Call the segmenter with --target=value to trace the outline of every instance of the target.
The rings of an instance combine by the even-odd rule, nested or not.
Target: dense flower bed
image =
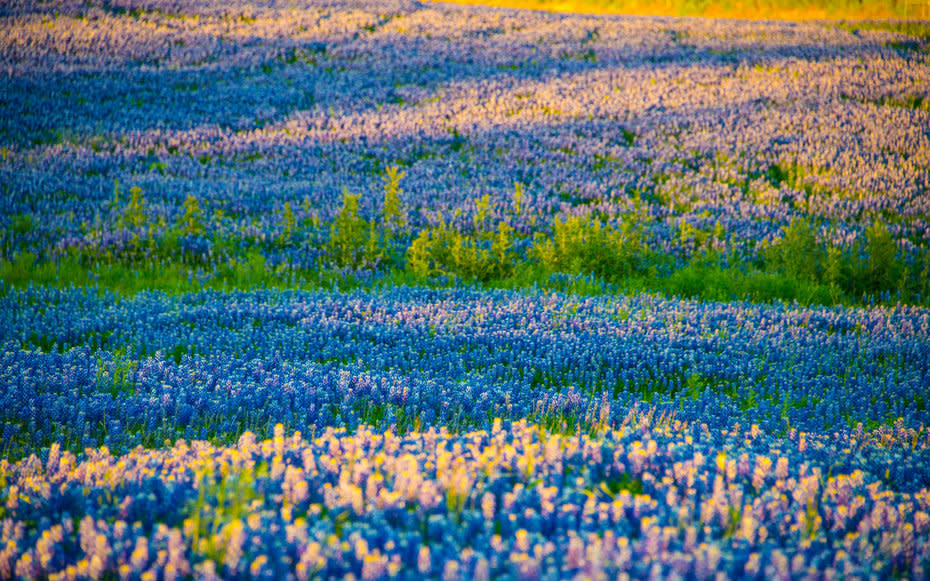
[[[2,412],[5,452],[21,461],[1,461],[5,498],[1,575],[98,577],[108,571],[121,576],[276,577],[290,570],[300,578],[323,577],[563,578],[577,574],[646,576],[786,578],[810,573],[922,577],[927,566],[930,450],[926,405],[929,312],[922,309],[814,309],[667,300],[649,296],[584,298],[551,294],[402,288],[349,294],[287,292],[211,293],[177,296],[146,292],[130,299],[71,290],[9,291],[3,301]]]
[[[634,402],[645,401],[686,420],[722,426],[756,423],[769,432],[853,430],[859,422],[867,428],[900,420],[908,429],[930,424],[926,389],[930,378],[930,312],[917,308],[833,309],[670,300],[651,296],[582,298],[570,295],[469,290],[387,289],[353,293],[277,291],[170,295],[146,292],[132,298],[44,288],[10,293],[0,301],[3,346],[0,373],[9,387],[0,397],[0,416],[7,422],[6,451],[24,454],[67,438],[74,450],[105,444],[120,454],[158,433],[158,439],[236,438],[246,428],[265,434],[276,422],[308,432],[310,426],[407,425],[487,428],[490,417],[518,420],[528,416],[573,428],[622,418]],[[897,464],[903,478],[914,467]]]
[[[558,15],[396,0],[239,1],[135,0],[22,2],[0,5],[0,526],[0,579],[344,578],[349,579],[688,579],[925,578],[930,576],[930,314],[930,195],[930,66],[927,27],[918,23],[756,22]],[[797,298],[799,302],[719,302],[613,292],[634,278],[668,281],[668,295]],[[149,282],[172,278],[175,295],[119,284],[118,277]],[[718,286],[702,294],[699,278],[711,276]],[[592,290],[590,297],[552,289]]]
[[[289,201],[299,218],[334,215],[344,188],[362,194],[362,213],[375,214],[383,169],[394,164],[406,168],[403,197],[417,226],[429,225],[439,211],[459,226],[470,224],[478,197],[490,193],[493,214],[507,208],[515,181],[526,186],[525,213],[513,224],[519,233],[536,231],[557,213],[599,212],[615,220],[629,210],[636,195],[646,207],[651,244],[664,252],[687,254],[696,245],[693,227],[709,233],[719,221],[724,233],[718,248],[753,257],[795,217],[813,218],[823,238],[848,249],[874,220],[885,221],[905,253],[928,245],[928,115],[930,67],[926,58],[926,37],[865,25],[600,17],[509,11],[408,1],[311,2],[263,7],[247,2],[156,2],[16,3],[0,12],[0,86],[2,94],[0,178],[8,190],[0,216],[6,229],[4,256],[27,247],[44,254],[98,246],[114,227],[106,210],[117,179],[123,190],[139,185],[149,202],[150,227],[178,219],[186,195],[198,197],[208,217],[222,209],[219,225],[229,236],[272,239],[282,226],[277,213]],[[17,216],[31,216],[34,228],[26,236],[11,227]]]
[[[623,578],[775,578],[903,576],[923,579],[930,564],[930,492],[899,493],[860,468],[832,475],[817,455],[837,443],[828,438],[776,440],[761,434],[756,426],[720,430],[631,412],[615,430],[602,429],[591,435],[566,436],[517,423],[506,427],[497,419],[490,430],[451,435],[444,429],[400,435],[361,428],[353,435],[332,428],[308,440],[277,425],[272,438],[260,442],[248,431],[228,448],[181,441],[165,451],[138,450],[116,458],[105,448],[87,450],[82,461],[54,446],[44,463],[34,456],[15,465],[0,462],[0,475],[6,482],[0,577],[96,578],[118,574],[120,578],[255,578],[310,577],[487,579],[590,578],[619,575]],[[892,436],[878,441],[859,435],[839,443],[859,450],[913,446]]]

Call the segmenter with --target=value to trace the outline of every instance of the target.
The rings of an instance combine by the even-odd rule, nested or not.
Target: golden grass
[[[785,1],[765,0],[520,0],[438,0],[456,4],[476,4],[500,7],[586,14],[615,14],[665,16],[692,16],[718,18],[789,20],[853,20],[876,19],[930,18],[930,0],[789,0]]]

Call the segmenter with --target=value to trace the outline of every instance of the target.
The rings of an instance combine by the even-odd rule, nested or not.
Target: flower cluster
[[[766,578],[904,576],[922,579],[930,566],[930,491],[896,492],[873,475],[858,469],[832,473],[816,456],[821,440],[776,440],[754,427],[719,429],[631,412],[617,428],[567,437],[518,422],[494,421],[490,429],[454,435],[442,428],[402,435],[362,427],[352,435],[332,428],[308,439],[275,425],[273,436],[263,442],[247,431],[230,447],[182,441],[162,451],[140,449],[115,457],[105,448],[87,450],[82,461],[54,446],[44,462],[33,456],[16,464],[0,463],[0,478],[5,479],[0,578],[156,578],[280,578],[291,574],[297,578],[458,579],[629,578]],[[870,448],[877,444],[864,439],[860,446]]]
[[[930,62],[924,25],[603,17],[511,11],[404,0],[92,0],[16,1],[0,5],[0,445],[0,579],[602,579],[930,578],[930,309],[930,199]],[[660,279],[687,295],[694,272],[775,286],[785,280],[834,308],[609,294],[624,277]],[[66,288],[74,267],[86,274],[187,276],[194,293],[114,295],[105,285]],[[269,272],[293,282],[357,280],[366,288],[349,292],[253,288]],[[467,276],[482,282],[509,280],[521,291],[403,286]],[[533,283],[546,277],[569,288],[599,286],[599,296],[566,295]],[[203,290],[227,279],[236,291]],[[31,284],[51,272],[54,286]]]
[[[105,210],[115,183],[140,186],[149,198],[152,229],[160,220],[176,221],[188,194],[200,199],[208,217],[221,210],[226,218],[216,222],[230,236],[272,236],[281,226],[268,208],[307,203],[303,216],[332,217],[344,188],[362,193],[362,212],[373,213],[380,182],[373,177],[392,164],[406,167],[404,199],[412,209],[414,225],[424,226],[437,211],[465,225],[474,217],[474,200],[489,193],[496,212],[503,212],[516,181],[529,193],[514,227],[529,233],[556,214],[600,213],[617,219],[637,200],[646,206],[652,246],[678,255],[693,250],[692,227],[709,234],[719,222],[723,234],[715,248],[753,257],[795,217],[815,219],[826,239],[849,249],[871,221],[887,221],[904,252],[928,247],[928,180],[927,91],[930,66],[922,56],[926,38],[889,30],[842,27],[832,24],[649,19],[504,11],[408,1],[301,2],[265,7],[246,2],[157,2],[63,2],[52,7],[20,2],[0,12],[0,86],[4,95],[0,120],[0,175],[9,201],[0,212],[5,226],[23,214],[34,218],[35,230],[25,237],[6,228],[4,250],[49,251],[120,244]]]
[[[687,421],[718,427],[754,423],[770,433],[852,433],[860,423],[866,430],[899,422],[893,433],[913,431],[917,442],[929,437],[922,427],[930,424],[926,387],[930,364],[930,312],[919,308],[809,308],[739,303],[705,303],[641,295],[582,298],[570,295],[501,291],[399,288],[350,293],[274,291],[169,295],[143,292],[132,298],[44,288],[8,292],[0,301],[0,376],[7,387],[0,395],[0,420],[4,425],[4,453],[21,457],[57,443],[74,452],[104,445],[121,454],[139,445],[160,446],[175,439],[233,441],[245,428],[266,436],[278,421],[307,433],[325,426],[409,430],[443,426],[455,430],[489,427],[489,418],[530,419],[556,430],[586,430],[619,422],[632,405],[648,405]],[[930,466],[925,455],[904,454],[904,447],[869,460],[897,486],[915,488],[930,484]]]

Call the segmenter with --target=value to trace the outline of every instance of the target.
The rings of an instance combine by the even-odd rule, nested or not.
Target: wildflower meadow
[[[407,579],[478,580],[643,579],[930,579],[930,22],[919,20],[750,20],[553,12],[410,0],[14,0],[0,8],[0,579]],[[880,13],[909,16],[909,7],[888,1]]]

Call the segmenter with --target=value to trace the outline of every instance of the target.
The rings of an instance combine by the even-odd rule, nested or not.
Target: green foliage
[[[453,274],[468,279],[485,280],[491,274],[492,261],[489,250],[481,247],[475,237],[462,234],[441,221],[439,226],[421,230],[408,249],[407,256],[407,268],[420,277],[430,277],[445,274]]]
[[[863,274],[864,291],[872,293],[897,288],[900,283],[904,268],[897,258],[897,250],[894,240],[884,224],[875,221],[866,231],[866,246],[868,255]]]
[[[626,128],[621,128],[622,135],[625,145],[629,147],[633,145],[637,137],[636,133]]]
[[[88,263],[75,256],[62,257],[56,260],[37,260],[34,254],[24,252],[12,260],[0,260],[0,295],[9,287],[24,288],[32,284],[60,287],[74,286],[102,293],[109,291],[126,296],[131,296],[143,291],[160,291],[172,294],[194,292],[207,288],[221,290],[241,289],[246,290],[258,287],[275,288],[356,288],[359,283],[351,276],[327,270],[295,272],[283,266],[271,269],[259,250],[252,249],[214,268],[190,266],[181,263],[144,261],[139,263],[105,262]],[[386,273],[381,283],[414,284],[418,280],[401,273]]]
[[[842,295],[841,284],[844,279],[843,268],[844,262],[842,252],[837,247],[829,246],[826,251],[826,259],[824,271],[824,281],[828,286],[830,293],[830,303],[839,303]]]
[[[30,214],[18,214],[13,216],[9,231],[18,236],[22,236],[32,231],[36,226],[36,221]]]
[[[494,266],[493,259],[488,249],[482,245],[473,237],[454,233],[451,248],[453,272],[467,280],[487,280],[493,276]]]
[[[434,234],[431,229],[423,229],[412,242],[407,251],[407,269],[419,276],[423,277],[427,277],[434,273],[436,269],[436,265],[434,257],[434,248],[439,245],[434,243]]]
[[[120,263],[88,265],[83,263],[78,257],[69,256],[53,260],[37,261],[35,255],[30,253],[22,253],[12,261],[0,260],[0,278],[5,283],[15,287],[24,287],[30,284],[37,284],[61,287],[73,285],[79,287],[96,286],[99,290],[108,289],[121,294],[130,295],[146,290],[161,290],[169,292],[188,292],[200,289],[200,285],[191,279],[186,268],[177,264],[160,264],[148,262],[142,264],[126,265]]]
[[[110,204],[110,209],[115,210],[119,208],[120,204],[120,186],[119,179],[115,179],[114,182],[113,198]]]
[[[923,247],[923,251],[920,256],[920,260],[914,265],[915,278],[915,282],[910,290],[912,294],[915,294],[923,298],[926,303],[930,297],[930,251]]]
[[[108,392],[114,397],[126,394],[131,395],[135,393],[135,385],[134,381],[135,373],[138,364],[127,356],[125,347],[112,352],[112,360],[108,362],[103,358],[97,359],[96,382],[101,389]]]
[[[823,281],[827,259],[827,249],[818,241],[816,231],[813,224],[809,221],[795,218],[784,230],[782,239],[769,249],[768,261],[775,271],[796,279],[811,282]]]
[[[5,283],[17,286],[25,286],[30,282],[34,280],[40,284],[49,282],[49,270],[54,273],[54,265],[49,269],[48,267],[41,269],[36,263],[36,255],[31,252],[23,252],[17,256],[12,260],[0,260],[0,277]],[[42,276],[39,279],[40,272]]]
[[[693,240],[696,247],[706,252],[708,244],[713,238],[712,233],[696,227],[681,219],[678,223],[678,236],[681,244],[686,245]],[[719,221],[716,226],[720,226]]]
[[[257,250],[251,250],[243,257],[239,259],[231,259],[230,264],[220,269],[215,280],[227,287],[246,289],[261,286],[268,286],[275,278],[275,273],[269,270],[264,256]]]
[[[502,221],[498,225],[498,229],[493,241],[491,248],[491,253],[495,266],[498,271],[496,274],[502,274],[508,271],[512,267],[514,260],[514,256],[512,250],[513,244],[512,235],[514,230],[510,225]]]
[[[360,266],[366,261],[366,251],[370,238],[370,225],[359,214],[359,202],[360,196],[344,190],[341,210],[330,225],[328,247],[330,256],[337,266]]]
[[[286,202],[282,211],[281,218],[282,232],[282,236],[285,243],[288,243],[292,241],[294,233],[296,229],[296,218],[291,208],[290,202]]]
[[[488,217],[490,208],[490,194],[486,194],[476,201],[476,211],[473,219],[475,232],[482,232]]]
[[[525,187],[516,182],[510,206],[497,214],[503,219],[493,221],[490,193],[476,199],[472,224],[454,228],[440,215],[437,225],[411,232],[408,215],[400,199],[402,171],[393,165],[385,170],[383,205],[378,219],[366,220],[360,214],[360,196],[344,192],[341,209],[329,223],[321,224],[305,198],[300,219],[293,212],[291,203],[285,203],[277,218],[282,235],[271,239],[236,234],[220,208],[215,210],[208,223],[197,199],[188,195],[177,224],[170,227],[146,214],[148,206],[140,188],[132,187],[129,201],[121,200],[119,184],[115,184],[111,217],[121,227],[133,229],[131,243],[118,249],[91,247],[43,256],[12,250],[0,263],[1,293],[9,286],[43,285],[88,287],[130,295],[145,289],[187,293],[205,288],[246,289],[255,287],[352,288],[362,285],[391,285],[480,283],[485,286],[516,289],[534,287],[581,294],[613,292],[654,292],[713,300],[797,301],[806,304],[833,304],[869,300],[926,302],[930,293],[930,255],[924,246],[919,251],[899,252],[898,243],[884,224],[871,224],[855,248],[834,248],[819,238],[817,225],[799,217],[784,228],[781,238],[763,252],[762,260],[727,266],[726,257],[718,254],[727,233],[719,222],[707,231],[682,222],[678,226],[682,243],[696,248],[690,264],[681,267],[673,258],[650,252],[643,240],[642,225],[651,217],[637,194],[633,200],[634,209],[619,222],[610,224],[601,214],[555,218],[549,234],[537,233],[530,245],[513,226],[526,223]],[[272,247],[297,245],[325,253],[329,260],[315,270],[302,270],[285,263],[271,268],[264,257]],[[183,235],[202,234],[210,230],[210,265],[180,251]],[[36,226],[29,216],[13,218],[13,231],[25,233]],[[83,226],[90,233],[103,231],[101,215],[92,226]],[[772,180],[787,180],[781,167],[769,172]]]
[[[122,227],[139,228],[145,226],[147,222],[147,203],[144,198],[141,187],[135,186],[129,189],[131,197],[127,206],[122,210],[122,214],[118,220],[118,225]]]
[[[407,249],[407,268],[421,279],[441,275],[453,275],[465,280],[486,282],[494,279],[508,276],[512,271],[516,258],[513,248],[513,229],[508,223],[500,221],[494,233],[485,231],[482,226],[487,220],[490,196],[486,195],[477,201],[478,210],[474,220],[475,234],[464,234],[447,225],[441,217],[439,226],[421,230]]]
[[[406,210],[400,198],[400,180],[405,174],[396,166],[389,166],[385,172],[384,195],[380,219],[377,228],[374,222],[370,225],[369,236],[366,252],[369,261],[376,262],[380,266],[391,266],[403,264],[403,254],[406,248],[403,238],[408,234],[408,218]]]
[[[780,188],[783,186],[792,187],[796,187],[799,181],[801,171],[796,164],[784,165],[776,163],[771,165],[766,171],[765,176],[773,187]]]
[[[261,496],[257,487],[258,480],[266,477],[268,473],[267,464],[263,462],[255,467],[246,467],[217,476],[211,467],[198,471],[197,480],[198,498],[187,502],[184,509],[185,527],[191,529],[192,547],[218,562],[222,562],[225,556],[225,546],[221,543],[216,543],[217,536],[229,526],[242,527],[244,520],[248,517],[253,501],[259,500]],[[202,541],[207,542],[202,547]]]
[[[742,272],[735,268],[724,268],[718,264],[698,261],[675,271],[666,278],[646,282],[645,287],[671,295],[717,301],[726,301],[747,299],[759,302],[767,302],[775,300],[797,301],[803,304],[834,304],[842,301],[844,297],[840,295],[834,300],[832,290],[829,286],[812,281],[802,280],[779,273],[750,271]]]
[[[192,195],[188,195],[185,200],[183,206],[184,211],[180,225],[182,232],[188,235],[195,235],[204,233],[203,216],[203,212],[200,207],[197,198]]]
[[[602,481],[599,488],[601,492],[612,499],[624,491],[628,492],[634,495],[639,495],[643,493],[644,489],[644,482],[640,479],[625,473],[622,473]]]
[[[512,202],[512,211],[515,216],[521,216],[523,209],[523,205],[525,198],[525,194],[523,184],[516,182],[514,185],[514,192]]]
[[[385,228],[391,233],[404,229],[407,224],[407,217],[402,205],[399,195],[401,191],[399,183],[400,179],[406,174],[396,166],[391,166],[386,169],[384,189],[384,198],[382,212],[382,218]]]
[[[553,224],[553,233],[551,238],[538,234],[529,255],[551,271],[573,274],[591,273],[609,280],[616,280],[631,275],[639,269],[640,262],[646,248],[641,239],[640,232],[633,228],[630,221],[625,221],[619,230],[609,224],[605,224],[593,216],[585,217],[572,216],[562,219],[556,219]]]
[[[875,221],[865,232],[865,240],[855,247],[844,251],[819,241],[812,223],[806,220],[796,219],[784,230],[784,236],[767,250],[765,258],[768,272],[794,282],[796,287],[806,286],[817,287],[814,295],[799,298],[829,304],[848,301],[845,297],[875,296],[881,293],[892,293],[905,300],[921,292],[922,284],[914,269],[909,271],[902,258],[898,254],[896,242],[884,224]],[[828,289],[825,295],[820,287]],[[926,261],[926,251],[922,255]]]

